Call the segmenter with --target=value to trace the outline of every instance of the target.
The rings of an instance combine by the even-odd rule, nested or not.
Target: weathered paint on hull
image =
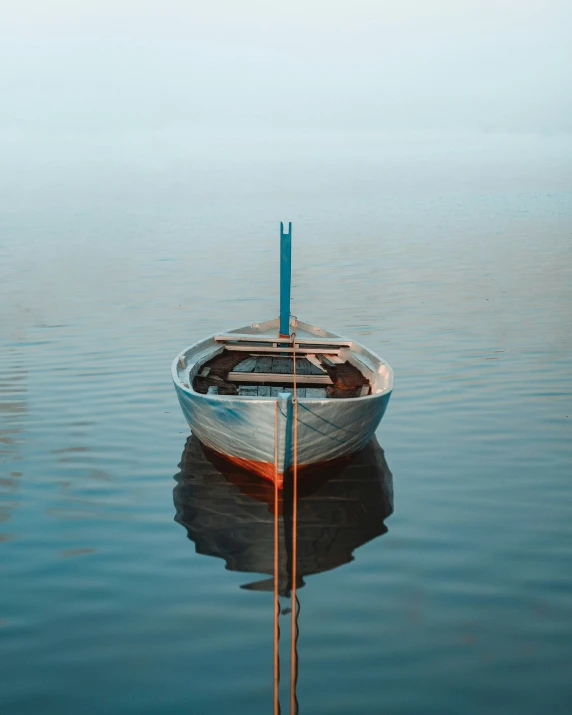
[[[276,480],[280,489],[284,486],[284,473],[276,473],[274,464],[243,459],[223,454],[219,452],[215,452],[216,455],[227,460],[240,468],[257,475],[273,483]],[[312,464],[301,464],[297,465],[298,478],[303,478],[311,472],[318,470],[329,469],[342,464],[351,459],[352,454],[325,461],[319,462]]]
[[[270,479],[274,480],[275,420],[276,400],[263,400],[205,395],[184,390],[175,385],[183,413],[194,434],[207,446],[243,467]],[[373,436],[385,412],[391,393],[361,398],[298,401],[298,437],[297,464],[306,467],[337,459],[360,451]],[[279,435],[278,466],[279,482],[293,462],[293,448],[291,435],[287,431],[285,415],[281,412]]]

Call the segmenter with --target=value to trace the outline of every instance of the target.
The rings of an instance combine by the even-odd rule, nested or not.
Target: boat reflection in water
[[[174,490],[175,520],[187,529],[188,538],[195,543],[197,553],[224,558],[228,570],[257,574],[269,574],[269,578],[246,583],[241,588],[264,591],[273,591],[274,557],[274,487],[271,483],[241,469],[205,447],[195,436],[191,434],[185,446]],[[297,588],[304,586],[304,577],[333,569],[351,561],[355,549],[387,531],[384,521],[393,512],[393,491],[392,476],[384,457],[384,452],[374,437],[361,452],[321,471],[316,471],[299,481],[297,520]],[[292,492],[285,486],[283,492],[279,492],[279,593],[284,596],[289,595],[291,587]]]

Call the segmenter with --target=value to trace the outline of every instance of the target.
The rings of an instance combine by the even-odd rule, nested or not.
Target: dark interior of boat
[[[226,395],[273,397],[285,390],[292,391],[294,382],[294,360],[293,356],[274,354],[256,354],[255,349],[251,352],[226,349],[203,364],[193,381],[193,387],[196,392],[204,394],[210,393]],[[370,383],[358,368],[334,355],[307,354],[295,358],[297,394],[298,398],[353,398],[370,394],[371,388]]]

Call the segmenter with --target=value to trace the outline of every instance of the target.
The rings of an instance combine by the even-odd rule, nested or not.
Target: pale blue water
[[[294,221],[294,314],[362,341],[385,357],[396,371],[395,391],[377,436],[393,475],[394,513],[386,519],[387,533],[356,549],[353,562],[308,577],[301,591],[298,694],[301,714],[567,714],[572,700],[572,320],[572,150],[568,139],[481,137],[466,142],[418,138],[301,137],[294,153],[229,142],[211,160],[206,149],[156,145],[70,139],[39,155],[11,156],[1,171],[0,278],[0,711],[5,715],[239,713],[269,713],[272,705],[272,595],[239,588],[258,577],[225,570],[223,560],[199,554],[174,516],[173,491],[188,433],[170,381],[170,362],[180,349],[212,331],[277,316],[278,221]],[[287,649],[282,680],[287,688]]]

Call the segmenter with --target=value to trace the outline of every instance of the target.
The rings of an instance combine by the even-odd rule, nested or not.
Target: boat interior
[[[249,397],[273,397],[284,391],[292,391],[295,378],[298,398],[354,398],[371,394],[371,383],[361,370],[348,360],[351,343],[343,340],[303,339],[281,343],[277,337],[230,334],[214,338],[217,348],[214,355],[202,363],[193,379],[193,388],[196,392],[204,394],[235,395]]]

